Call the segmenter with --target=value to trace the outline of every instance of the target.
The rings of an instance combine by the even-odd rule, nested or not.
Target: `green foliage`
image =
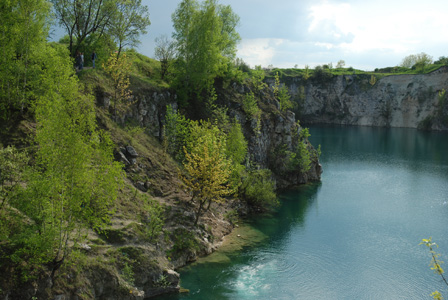
[[[235,119],[228,133],[227,138],[227,142],[226,153],[227,157],[231,158],[233,162],[238,164],[242,164],[247,156],[248,146],[247,142],[242,132],[241,124]]]
[[[36,155],[36,166],[27,178],[26,188],[8,202],[13,209],[8,216],[11,225],[21,230],[9,232],[4,246],[8,252],[8,260],[20,270],[25,280],[30,274],[30,270],[43,263],[53,261],[54,272],[70,251],[72,245],[71,240],[75,245],[81,237],[80,233],[82,229],[88,227],[99,228],[107,222],[123,176],[120,165],[113,161],[112,144],[108,135],[96,128],[96,124],[93,97],[82,94],[67,52],[63,47],[42,47],[42,63],[46,65],[39,77],[39,86],[34,87],[34,92],[37,98],[34,107],[38,124],[35,141],[38,145]]]
[[[281,111],[285,111],[294,107],[294,105],[292,101],[290,101],[290,96],[288,88],[283,83],[281,86],[279,77],[278,72],[276,72],[275,79],[275,83],[273,87],[273,91],[275,96],[278,98],[280,106]]]
[[[60,25],[66,32],[69,37],[69,50],[72,57],[78,52],[88,36],[97,33],[99,33],[98,37],[101,37],[118,13],[116,0],[51,0],[56,16]]]
[[[118,46],[118,52],[117,57],[120,57],[121,50],[128,46],[134,47],[140,44],[139,36],[147,33],[146,29],[151,23],[149,19],[148,6],[142,5],[141,0],[116,0],[116,9],[107,26],[107,30],[109,34],[116,42]]]
[[[0,12],[0,43],[1,47],[0,64],[0,119],[8,120],[18,112],[23,113],[29,108],[31,103],[35,100],[34,86],[39,85],[39,76],[42,66],[42,51],[45,46],[45,40],[48,34],[50,11],[50,6],[48,2],[44,0],[24,0],[22,1],[2,1]]]
[[[440,119],[442,119],[444,115],[444,110],[446,102],[446,90],[444,89],[442,89],[438,94],[438,95],[437,114]]]
[[[9,146],[0,150],[0,216],[6,204],[7,206],[10,199],[16,196],[18,191],[20,190],[20,184],[24,179],[24,174],[23,174],[26,170],[27,164],[29,159],[27,153],[19,151],[13,146]],[[6,229],[6,227],[1,226],[2,229]]]
[[[164,146],[167,152],[171,155],[178,161],[182,161],[184,157],[183,149],[186,144],[190,131],[190,121],[185,118],[185,116],[174,110],[172,106],[168,104],[165,118],[164,135]]]
[[[257,169],[248,172],[247,177],[244,179],[239,193],[243,199],[252,205],[263,208],[267,208],[278,205],[278,200],[275,193],[275,182],[272,178],[271,170],[265,169]]]
[[[431,261],[430,266],[434,273],[440,275],[444,283],[448,286],[448,282],[445,277],[443,268],[441,266],[444,262],[439,259],[440,255],[440,254],[435,251],[434,248],[438,248],[438,246],[436,243],[432,242],[432,238],[431,237],[428,239],[422,239],[422,242],[418,245],[423,245],[427,247],[429,250],[431,257]],[[443,299],[443,298],[440,292],[436,291],[431,294],[435,299]]]
[[[144,213],[142,217],[142,220],[145,225],[145,236],[151,241],[156,241],[162,232],[164,224],[165,224],[164,209],[157,201],[149,199],[147,195],[145,195],[147,199],[146,199],[144,207]]]
[[[244,112],[251,118],[256,118],[261,114],[261,110],[258,106],[258,102],[256,97],[255,97],[254,93],[250,92],[251,93],[247,93],[243,99],[242,106]]]
[[[195,250],[199,250],[199,244],[194,235],[191,231],[184,228],[176,228],[172,234],[172,238],[174,242],[173,246],[167,253],[168,256],[175,259],[181,254],[188,250],[190,251]]]
[[[231,189],[236,191],[241,184],[241,179],[245,170],[243,164],[247,156],[248,150],[248,144],[242,132],[241,126],[239,122],[235,119],[227,135],[226,149],[226,153],[227,157],[231,159],[233,165],[229,180]]]
[[[278,97],[280,105],[280,109],[283,111],[285,111],[293,108],[294,106],[293,102],[290,100],[290,96],[288,88],[287,89],[286,85],[282,85],[278,93]]]
[[[192,201],[195,200],[199,202],[199,206],[196,215],[195,225],[197,225],[199,218],[206,203],[210,205],[212,201],[219,202],[223,201],[223,197],[228,195],[233,192],[229,183],[229,178],[232,171],[232,163],[226,156],[226,142],[225,137],[218,127],[207,122],[198,123],[193,121],[190,128],[190,135],[185,148],[184,146],[185,158],[183,165],[185,173],[182,179],[186,187],[192,194]]]
[[[179,90],[178,95],[186,99],[192,96],[200,97],[203,91],[209,91],[214,81],[217,76],[222,76],[227,68],[228,62],[232,61],[236,53],[236,45],[240,38],[235,29],[239,21],[239,17],[231,10],[230,6],[219,5],[217,0],[206,0],[200,4],[195,0],[183,0],[179,5],[172,17],[174,30],[173,37],[177,43],[177,48],[178,58],[176,62],[176,67],[175,84]]]
[[[264,89],[267,87],[266,83],[264,83],[265,75],[265,71],[260,67],[262,66],[255,66],[255,69],[251,70],[250,74],[251,78],[251,82],[257,94],[258,94]]]
[[[406,56],[403,60],[400,65],[401,67],[410,68],[416,69],[418,72],[423,73],[425,70],[426,66],[430,65],[433,61],[432,57],[427,54],[423,52],[419,54]]]
[[[121,117],[127,112],[129,108],[132,103],[131,101],[132,93],[129,88],[130,84],[129,75],[132,64],[125,53],[119,57],[118,53],[112,52],[105,65],[103,63],[103,67],[107,74],[111,77],[113,84],[114,94],[113,99],[113,108],[115,117]]]
[[[433,63],[435,64],[448,65],[448,57],[442,56],[441,55],[438,60]]]
[[[161,76],[163,80],[169,73],[170,68],[174,59],[176,54],[176,50],[174,41],[168,39],[167,35],[163,35],[156,38],[155,41],[156,45],[155,50],[155,58],[159,60],[161,64]]]
[[[247,93],[243,99],[242,104],[242,108],[243,110],[246,114],[248,119],[257,121],[256,122],[255,133],[259,134],[261,123],[261,110],[258,106],[258,102],[256,97],[255,97],[254,93],[250,92],[251,93]]]
[[[120,259],[121,271],[121,275],[124,280],[130,284],[133,285],[135,280],[135,275],[133,270],[133,266],[136,262],[136,260],[130,257],[128,253],[126,252],[121,252]]]
[[[212,87],[210,91],[208,96],[205,101],[205,105],[208,117],[210,117],[208,119],[218,124],[220,128],[227,128],[227,127],[229,123],[229,118],[227,114],[227,108],[223,106],[220,106],[216,103],[218,98],[214,87]]]
[[[320,83],[325,83],[329,81],[333,76],[331,72],[328,68],[324,68],[321,66],[316,66],[314,70],[313,77],[314,79]]]
[[[300,134],[300,138],[298,144],[296,152],[296,157],[297,163],[300,168],[301,172],[304,173],[310,170],[311,166],[311,154],[309,149],[309,145],[308,138],[309,137],[308,128],[303,128]]]

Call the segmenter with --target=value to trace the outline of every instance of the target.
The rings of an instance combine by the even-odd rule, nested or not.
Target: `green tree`
[[[441,55],[438,60],[433,63],[435,64],[439,64],[448,65],[448,57],[442,56]]]
[[[73,58],[80,47],[80,46],[88,36],[94,33],[99,33],[100,38],[106,31],[107,27],[117,13],[117,0],[51,0],[59,23],[65,30],[69,37],[69,50]]]
[[[33,90],[33,86],[38,84],[38,75],[41,69],[37,58],[44,47],[46,37],[48,36],[50,6],[48,2],[44,0],[23,0],[19,1],[2,1],[0,5],[0,43],[1,47],[0,64],[0,118],[7,120],[14,116],[16,111],[24,112],[35,98]]]
[[[406,56],[403,60],[400,66],[408,68],[414,68],[418,70],[420,72],[424,72],[426,66],[432,64],[433,60],[431,56],[423,52],[418,54]]]
[[[251,81],[253,86],[258,94],[264,89],[267,87],[266,83],[264,83],[265,73],[261,66],[255,66],[255,67],[250,73],[251,77]]]
[[[178,161],[182,161],[184,157],[183,149],[187,142],[187,139],[190,133],[190,126],[191,122],[187,119],[170,105],[168,105],[165,118],[164,133],[164,141],[163,139],[164,146],[167,152],[171,155]]]
[[[107,62],[103,66],[107,74],[108,73],[112,80],[114,89],[113,104],[114,116],[117,117],[122,116],[129,108],[131,104],[131,100],[132,94],[129,88],[130,84],[129,76],[132,63],[128,58],[125,53],[119,58],[117,52],[112,52]]]
[[[337,70],[339,68],[343,68],[345,65],[345,61],[343,60],[339,60],[336,66]]]
[[[81,88],[74,73],[68,51],[63,47],[52,47],[48,46],[41,49],[40,59],[45,67],[39,76],[39,86],[35,86],[33,91],[36,96],[36,101],[34,106],[37,124],[35,141],[38,145],[35,160],[35,167],[26,178],[26,188],[22,189],[16,196],[8,200],[8,212],[9,228],[17,228],[8,232],[1,247],[8,253],[5,257],[18,271],[22,271],[22,278],[27,279],[32,271],[44,263],[50,263],[53,275],[69,253],[72,245],[77,243],[81,237],[80,232],[87,227],[99,228],[107,222],[123,176],[120,164],[113,161],[112,143],[108,135],[97,129],[95,115],[93,96],[86,96],[81,93]]]
[[[275,83],[273,88],[274,94],[278,99],[279,101],[281,111],[285,111],[294,107],[294,105],[292,101],[290,101],[290,96],[288,88],[283,84],[280,83],[278,72],[277,72],[275,76]]]
[[[141,0],[117,0],[117,9],[114,15],[110,20],[108,27],[108,32],[110,35],[116,42],[118,46],[118,53],[117,55],[118,59],[123,48],[127,46],[135,47],[140,43],[139,36],[147,33],[146,29],[151,23],[149,19],[148,6],[142,5]]]
[[[240,194],[244,200],[248,202],[251,205],[259,207],[264,209],[278,205],[278,200],[275,191],[275,182],[272,178],[272,172],[268,169],[256,169],[248,172],[247,176],[244,179],[240,189]]]
[[[168,39],[167,35],[163,35],[156,38],[155,41],[156,45],[155,50],[155,58],[159,60],[161,64],[161,78],[164,79],[167,74],[176,54],[176,50],[174,41]]]
[[[225,152],[226,149],[225,138],[221,131],[216,127],[207,122],[200,124],[194,121],[191,128],[191,137],[186,147],[184,147],[185,156],[185,160],[183,164],[185,174],[182,178],[185,185],[192,195],[191,201],[198,201],[198,208],[194,224],[197,225],[199,219],[202,214],[206,204],[210,205],[212,201],[218,202],[223,201],[223,197],[233,193],[229,183],[229,178],[232,170],[231,165],[231,161],[226,157]]]
[[[66,52],[58,53],[57,49],[47,53],[48,59],[54,62],[48,67],[41,79],[42,96],[38,98],[36,109],[36,118],[39,124],[36,134],[36,141],[39,145],[37,155],[38,169],[27,190],[30,195],[31,202],[42,209],[35,218],[37,223],[41,224],[43,230],[47,230],[51,233],[55,233],[54,239],[56,251],[53,260],[55,266],[66,257],[69,251],[68,242],[71,240],[76,242],[79,237],[77,233],[86,226],[98,229],[108,221],[112,204],[116,198],[120,181],[123,176],[120,164],[113,162],[112,143],[108,135],[96,128],[94,105],[94,100],[92,96],[85,96],[80,93],[78,83],[71,70],[71,64]]]
[[[231,125],[230,129],[227,135],[226,142],[226,154],[229,159],[231,159],[233,167],[232,168],[232,172],[229,179],[232,189],[236,191],[239,187],[241,185],[241,181],[245,168],[243,164],[246,159],[248,151],[248,144],[244,136],[242,131],[241,124],[235,119]]]
[[[185,98],[193,96],[200,97],[203,91],[207,92],[210,90],[215,78],[224,74],[229,63],[234,59],[236,52],[236,45],[240,38],[235,29],[239,21],[239,17],[233,13],[230,7],[218,4],[217,0],[207,0],[200,4],[194,0],[183,0],[178,7],[172,16],[174,30],[173,37],[176,41],[177,51],[176,71],[176,83],[181,92],[179,95]]]

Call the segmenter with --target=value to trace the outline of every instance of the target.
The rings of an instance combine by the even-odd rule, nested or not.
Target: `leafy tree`
[[[244,178],[242,185],[240,189],[240,194],[249,204],[263,208],[267,208],[269,207],[278,205],[278,200],[275,193],[275,182],[272,178],[272,174],[270,170],[266,169],[257,169],[249,171],[249,172],[246,178]]]
[[[191,122],[185,118],[185,116],[174,110],[172,106],[168,104],[167,109],[164,130],[164,145],[167,152],[171,155],[178,161],[182,161],[184,157],[183,149],[186,144],[190,131],[190,126]]]
[[[205,0],[201,5],[195,0],[183,0],[178,7],[172,16],[174,30],[173,37],[176,41],[177,51],[176,71],[176,83],[179,89],[183,92],[180,96],[186,98],[194,95],[199,98],[203,91],[209,91],[216,76],[222,76],[227,68],[227,63],[232,61],[236,53],[236,45],[240,38],[235,29],[239,21],[239,17],[233,13],[230,7],[218,4],[217,0]]]
[[[258,106],[258,101],[253,92],[251,92],[246,94],[243,98],[242,103],[242,108],[243,110],[246,114],[248,120],[255,120],[256,122],[255,133],[259,133],[261,125],[261,110]]]
[[[117,52],[112,52],[106,64],[103,64],[103,67],[110,76],[112,78],[114,90],[113,103],[113,108],[115,117],[121,116],[129,109],[131,102],[131,90],[129,89],[130,83],[129,76],[132,63],[127,57],[125,53],[119,58]]]
[[[294,107],[294,105],[292,101],[290,101],[290,96],[288,88],[283,84],[281,86],[279,77],[278,72],[277,72],[275,76],[275,83],[273,89],[274,91],[274,95],[278,98],[280,106],[281,111],[285,111]]]
[[[417,60],[416,55],[407,55],[402,61],[400,65],[401,66],[406,68],[410,68],[415,64]]]
[[[30,103],[35,99],[32,88],[34,85],[38,85],[38,75],[41,69],[37,58],[45,45],[45,40],[48,34],[49,24],[50,7],[49,3],[44,0],[23,0],[21,1],[2,1],[0,5],[0,43],[1,47],[0,64],[0,118],[7,120],[11,118],[18,109],[22,113],[28,108]]]
[[[47,52],[48,59],[54,63],[48,65],[41,79],[42,96],[38,98],[36,109],[36,118],[39,124],[36,134],[36,141],[39,145],[37,156],[38,168],[29,184],[26,194],[32,207],[24,206],[24,210],[42,227],[41,231],[48,231],[54,243],[53,272],[57,269],[59,263],[63,261],[69,251],[69,240],[78,241],[80,230],[86,226],[98,229],[108,221],[112,204],[116,198],[120,181],[123,176],[120,164],[113,162],[112,143],[108,135],[96,128],[93,96],[85,96],[80,93],[78,84],[66,52],[58,49],[53,49]]]
[[[118,52],[117,57],[119,58],[123,48],[127,46],[135,47],[140,43],[139,36],[142,34],[147,34],[146,29],[150,24],[149,15],[147,6],[141,4],[141,0],[117,0],[117,9],[114,15],[110,20],[108,27],[108,31],[118,45]]]
[[[433,61],[432,56],[422,52],[422,53],[414,55],[410,55],[405,57],[400,65],[400,66],[408,68],[414,68],[420,71],[421,72],[423,72],[426,66],[432,64]]]
[[[26,153],[18,151],[15,147],[9,146],[0,150],[0,214],[11,198],[14,197],[18,189],[20,189],[20,184],[23,180],[23,173],[28,162],[28,158]]]
[[[26,178],[26,188],[21,189],[14,197],[8,199],[8,226],[13,229],[7,231],[1,247],[7,254],[2,262],[10,262],[21,274],[23,279],[27,279],[36,266],[49,262],[54,274],[69,253],[72,245],[69,241],[76,243],[81,239],[80,232],[87,227],[99,228],[107,222],[123,175],[120,164],[113,162],[112,143],[108,135],[96,128],[93,96],[85,96],[80,92],[81,88],[74,73],[68,51],[62,46],[46,46],[41,49],[40,60],[45,67],[39,75],[39,85],[32,88],[36,99],[34,106],[37,124],[35,141],[38,145],[36,152],[35,167]]]
[[[168,39],[167,35],[163,35],[156,38],[155,41],[156,45],[155,50],[155,57],[160,61],[161,65],[161,78],[164,79],[168,72],[169,68],[172,63],[174,59],[176,54],[176,50],[174,41]]]
[[[227,157],[231,160],[233,165],[232,170],[229,181],[231,186],[233,190],[237,190],[240,185],[241,185],[241,181],[245,168],[243,164],[246,159],[248,151],[248,144],[244,136],[242,131],[241,124],[235,119],[231,126],[226,139],[226,153]]]
[[[336,66],[336,68],[343,68],[345,65],[345,61],[343,60],[339,60]]]
[[[231,161],[226,157],[225,152],[226,149],[225,138],[218,128],[207,122],[201,124],[193,121],[191,129],[191,137],[186,147],[184,147],[185,159],[183,165],[185,172],[183,179],[185,186],[189,189],[192,194],[192,201],[196,200],[199,204],[194,225],[196,226],[206,204],[210,205],[212,201],[219,202],[223,201],[223,197],[232,193],[229,183],[229,179],[231,172]]]
[[[441,55],[438,60],[433,63],[435,64],[439,64],[448,65],[448,57],[442,56]]]
[[[106,31],[108,25],[117,13],[117,9],[116,0],[51,0],[59,23],[65,30],[69,37],[69,50],[72,56],[74,57],[80,46],[89,35],[95,33],[99,33],[100,38]]]
[[[266,83],[264,83],[265,73],[261,66],[255,66],[255,68],[250,72],[252,85],[253,85],[257,93],[257,94],[267,87]]]
[[[432,270],[437,274],[440,275],[444,283],[448,286],[448,282],[444,275],[445,272],[441,266],[444,262],[439,259],[440,255],[440,254],[435,251],[434,248],[438,248],[438,246],[436,243],[432,242],[432,238],[427,239],[422,239],[422,242],[418,245],[423,245],[427,247],[429,249],[431,257],[431,261],[430,265]],[[438,300],[443,299],[442,294],[438,291],[436,291],[431,294],[435,300]]]
[[[303,77],[306,81],[311,76],[309,70],[309,65],[305,65],[305,75],[304,73]]]

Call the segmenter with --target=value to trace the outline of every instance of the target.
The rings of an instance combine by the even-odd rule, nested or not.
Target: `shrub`
[[[251,205],[263,208],[267,208],[278,205],[278,200],[276,196],[275,189],[275,182],[272,178],[272,174],[270,170],[266,169],[259,170],[253,170],[249,172],[247,177],[243,181],[243,183],[240,190],[240,194],[244,200],[248,202]]]

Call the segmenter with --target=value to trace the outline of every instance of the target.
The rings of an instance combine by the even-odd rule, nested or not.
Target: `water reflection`
[[[448,254],[448,204],[448,134],[428,133],[405,129],[383,129],[364,127],[311,127],[310,131],[312,144],[322,144],[322,162],[324,170],[321,184],[311,184],[282,195],[282,205],[273,214],[256,217],[249,222],[250,229],[243,229],[242,235],[250,240],[258,238],[255,243],[224,252],[225,258],[194,265],[181,271],[182,286],[191,290],[190,294],[162,299],[398,299],[425,299],[434,290],[444,288],[439,279],[428,267],[429,258],[426,249],[418,246],[420,239],[432,236],[438,242],[444,252]]]

